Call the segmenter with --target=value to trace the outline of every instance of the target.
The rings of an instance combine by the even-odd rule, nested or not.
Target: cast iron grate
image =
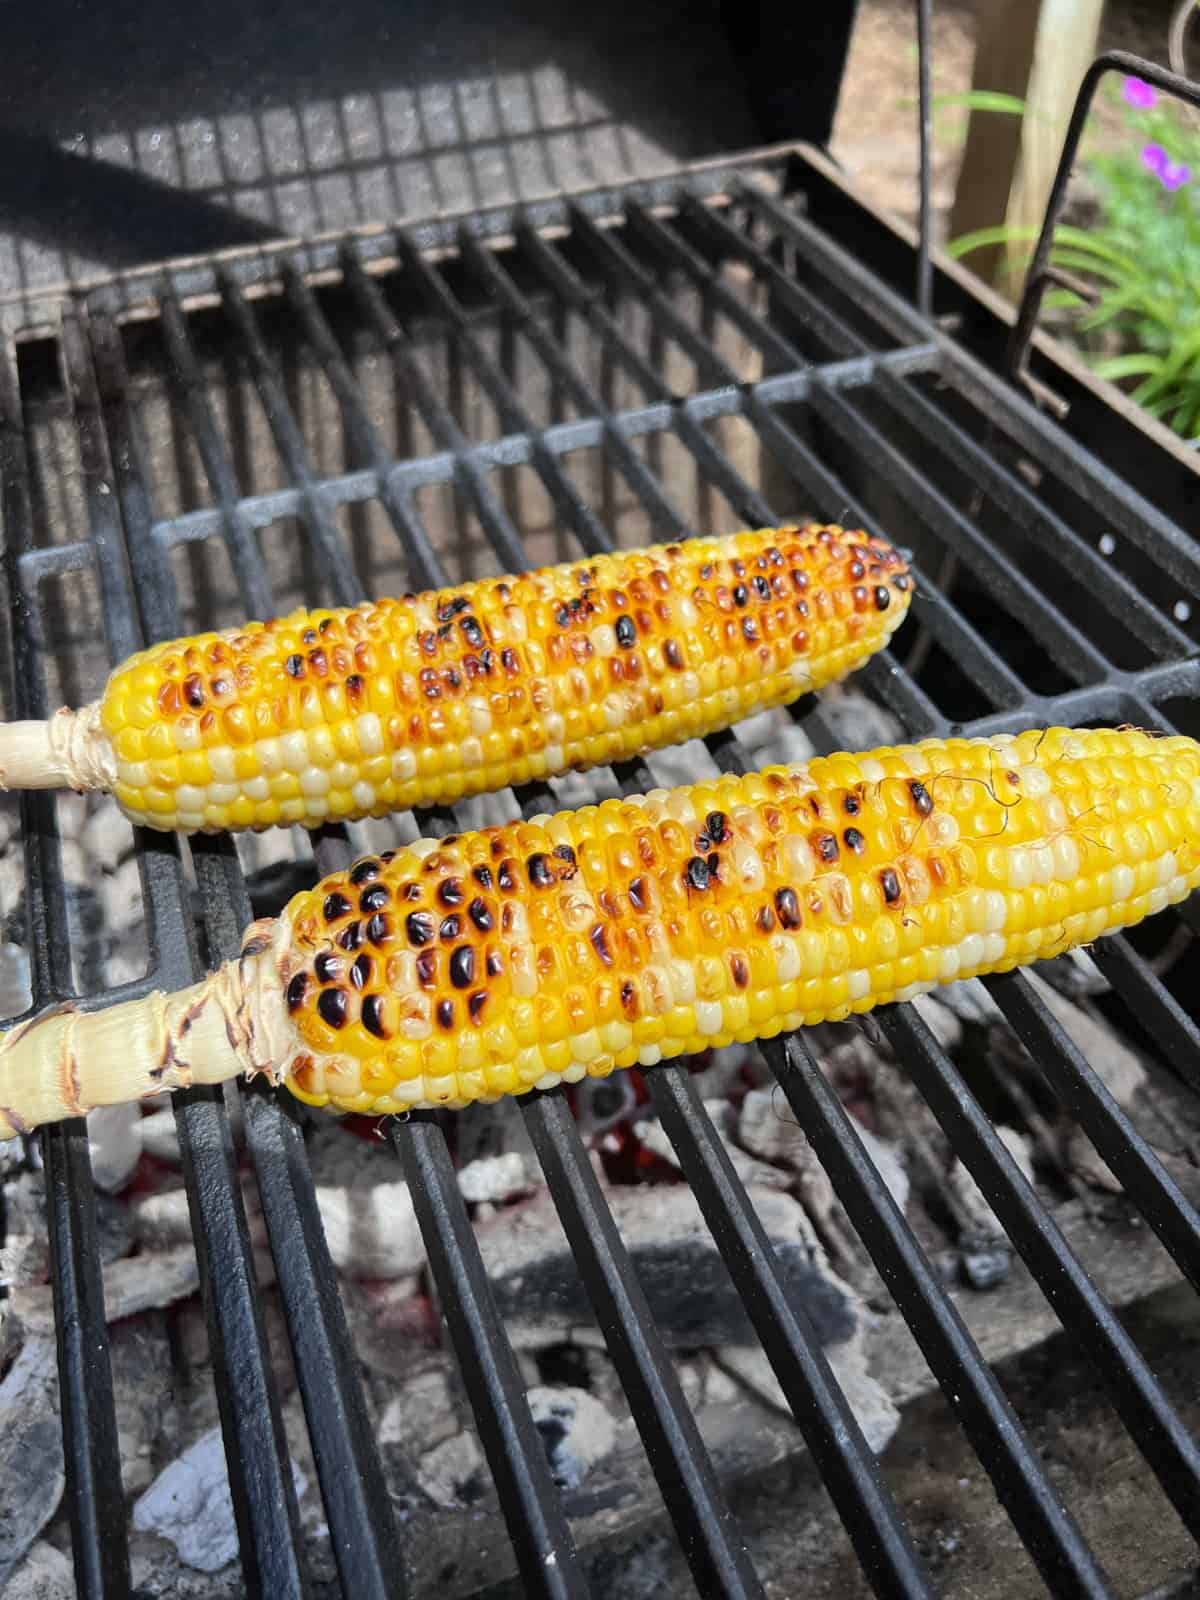
[[[911,629],[921,639],[867,668],[865,686],[915,736],[1065,722],[1195,726],[1200,559],[1192,540],[821,231],[779,190],[779,161],[757,156],[658,183],[317,246],[248,253],[96,286],[65,307],[53,337],[7,346],[0,369],[0,435],[16,716],[47,713],[48,584],[81,573],[98,588],[110,659],[191,625],[185,561],[192,546],[224,550],[237,609],[263,614],[280,599],[259,533],[285,527],[309,598],[352,602],[395,572],[413,587],[444,581],[445,530],[464,573],[526,562],[511,484],[536,481],[565,554],[603,549],[628,529],[673,537],[809,513],[864,524],[914,547],[920,582]],[[293,1492],[234,1161],[241,1137],[253,1158],[340,1582],[354,1596],[404,1594],[404,1548],[389,1504],[296,1118],[276,1098],[235,1091],[178,1096],[176,1104],[247,1593],[304,1595]],[[1107,1595],[1105,1574],[801,1036],[766,1046],[768,1062],[1042,1576],[1056,1595]],[[879,1594],[925,1595],[932,1584],[810,1325],[784,1292],[772,1249],[682,1064],[647,1072],[651,1096],[870,1581]],[[762,1591],[563,1096],[529,1096],[523,1113],[676,1531],[702,1594],[750,1597]],[[1200,1450],[948,1057],[915,1011],[881,1012],[878,1022],[1064,1326],[1091,1357],[1129,1434],[1189,1531],[1200,1534]],[[437,1117],[417,1114],[388,1132],[414,1192],[432,1271],[528,1594],[583,1595],[583,1574],[489,1287]],[[68,1493],[81,1595],[128,1593],[129,1561],[85,1129],[68,1123],[41,1136],[49,1190]],[[1185,1277],[1200,1288],[1200,1217],[1023,976],[993,982],[992,994]],[[181,985],[236,950],[251,904],[232,843],[201,839],[189,847],[204,923],[195,927],[184,859],[174,839],[138,839],[151,952],[148,973],[120,994]],[[76,996],[54,803],[35,793],[23,801],[35,1010]],[[1200,1088],[1200,1030],[1132,941],[1116,937],[1095,958],[1177,1076]],[[37,407],[55,391],[79,467],[71,525],[49,527],[35,470]],[[252,405],[277,477],[260,484],[227,443],[226,415]],[[310,380],[333,402],[341,437],[318,438],[303,396]],[[167,498],[153,435],[169,397],[176,487]],[[330,829],[313,842],[322,871],[345,863],[354,836]],[[810,701],[794,713],[820,746],[833,737]],[[719,767],[745,765],[736,737],[709,741]],[[616,775],[628,793],[654,781],[634,763]],[[527,813],[554,803],[541,787],[514,797]],[[675,490],[681,460],[695,495],[685,511]],[[417,819],[427,833],[457,825],[441,812]]]

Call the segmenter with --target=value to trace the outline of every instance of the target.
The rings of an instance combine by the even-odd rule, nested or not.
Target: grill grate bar
[[[715,447],[693,417],[692,407],[673,396],[659,374],[643,360],[619,329],[611,314],[597,303],[595,296],[544,239],[523,229],[519,237],[519,247],[545,279],[579,311],[600,336],[604,349],[622,365],[643,389],[648,398],[669,404],[671,429],[696,460],[703,474],[726,496],[738,516],[755,525],[764,526],[771,518],[765,501]],[[737,387],[735,376],[721,363],[716,383],[723,388]],[[598,243],[602,249],[609,241],[597,230]],[[612,281],[619,284],[620,279],[614,275]]]
[[[438,445],[450,454],[454,464],[454,481],[470,495],[480,520],[495,528],[502,560],[509,566],[525,563],[521,538],[497,499],[480,462],[474,456],[463,433],[438,396],[410,342],[375,281],[366,272],[356,255],[348,246],[344,260],[347,281],[368,320],[381,339]]]
[[[888,1007],[878,1014],[883,1031],[906,1063],[911,1076],[1066,1329],[1088,1349],[1104,1377],[1117,1411],[1188,1529],[1195,1534],[1200,1527],[1200,1451],[1165,1396],[1143,1357],[1106,1301],[1099,1294],[976,1101],[922,1019],[908,1014],[909,1007]]]
[[[343,561],[341,542],[325,497],[308,462],[303,435],[289,404],[284,383],[262,337],[254,311],[232,277],[222,276],[222,303],[243,344],[257,391],[281,457],[293,482],[300,487],[299,515],[314,546],[321,556],[336,604],[353,605],[360,594]]]
[[[218,1390],[246,1580],[265,1595],[305,1593],[296,1546],[296,1508],[277,1395],[270,1373],[234,1149],[221,1096],[215,1093],[174,1098],[193,1217],[193,1228],[208,1312]],[[310,1178],[293,1187],[295,1149],[282,1125],[294,1128],[282,1107],[255,1094],[246,1104],[246,1125],[316,1460],[339,1568],[354,1577],[356,1593],[382,1596],[394,1592],[398,1550],[377,1454],[372,1451],[363,1395],[344,1359],[352,1350]],[[96,317],[90,330],[115,460],[122,515],[147,633],[153,638],[172,637],[179,629],[167,562],[152,532],[154,521],[139,460],[119,331],[110,318]],[[199,838],[191,846],[203,903],[210,957],[218,962],[236,954],[251,913],[231,840]],[[156,974],[168,989],[191,982],[193,964],[185,955],[172,974]],[[247,573],[270,602],[270,582],[252,546]],[[180,926],[169,940],[159,937],[164,948],[186,952],[191,928]],[[192,353],[183,328],[174,353],[186,377]],[[219,1367],[220,1350],[239,1367],[236,1382]],[[181,890],[174,915],[183,923]],[[319,1397],[315,1427],[309,1410]],[[362,1511],[374,1513],[364,1527]]]
[[[587,1594],[572,1540],[548,1467],[457,1181],[444,1134],[431,1115],[417,1112],[404,1123],[393,1121],[390,1133],[408,1180],[447,1323],[528,1594],[549,1597],[581,1597]]]
[[[412,507],[410,497],[396,486],[384,441],[369,416],[346,360],[308,285],[289,258],[283,265],[284,283],[289,302],[321,364],[340,407],[343,424],[358,454],[376,472],[380,498],[403,545],[412,581],[423,586],[436,585],[437,560],[428,537]]]
[[[1091,950],[1092,958],[1134,1015],[1151,1019],[1168,1066],[1193,1089],[1200,1090],[1200,1028],[1124,936],[1117,935],[1101,941]]]
[[[561,1089],[521,1102],[521,1109],[625,1393],[630,1397],[639,1430],[700,1592],[738,1600],[763,1594],[701,1437],[594,1172],[586,1149]]]
[[[988,979],[987,986],[1060,1101],[1081,1126],[1193,1286],[1200,1289],[1200,1216],[1132,1123],[1026,975],[1015,972]]]
[[[463,357],[494,405],[505,429],[522,434],[528,441],[531,460],[559,512],[576,531],[586,551],[593,552],[604,547],[606,537],[603,526],[559,464],[557,457],[546,446],[543,433],[524,411],[509,382],[473,335],[465,312],[441,276],[435,273],[409,240],[402,246],[402,258],[431,309],[449,323],[456,352]]]
[[[85,1123],[78,1119],[43,1131],[40,1142],[46,1183],[52,1293],[54,1299],[67,1504],[70,1508],[76,1585],[82,1597],[96,1597],[129,1589],[129,1567],[108,1333],[104,1311],[95,1201]],[[0,355],[0,449],[3,453],[3,506],[15,715],[44,718],[49,709],[39,661],[36,595],[27,594],[19,559],[34,544],[29,472],[15,351],[8,345]],[[25,839],[35,842],[27,852],[26,900],[31,934],[32,1014],[70,992],[69,942],[59,837],[53,796],[31,793],[22,796],[21,815]],[[92,524],[110,511],[96,484],[89,484],[88,514]],[[83,448],[86,420],[77,411],[75,419]],[[95,447],[94,429],[88,428],[89,450]]]
[[[532,309],[492,250],[487,248],[467,229],[458,236],[463,259],[492,295],[502,304],[545,367],[573,396],[582,414],[600,417],[604,441],[626,482],[647,510],[653,526],[668,538],[685,536],[689,525],[663,491],[658,480],[633,451],[624,431],[579,369],[567,355],[562,344],[549,337],[533,315]]]
[[[201,462],[210,485],[219,502],[221,526],[240,591],[255,616],[267,615],[272,605],[269,585],[264,584],[253,526],[239,502],[236,471],[220,435],[187,326],[187,320],[174,293],[168,290],[162,301],[162,328],[173,368],[171,377],[191,424]],[[166,573],[165,594],[174,597],[174,586],[168,563],[162,563]],[[104,328],[105,320],[97,318],[97,327]]]
[[[1046,1479],[1037,1453],[902,1212],[887,1190],[850,1119],[802,1034],[766,1043],[763,1051],[798,1121],[803,1126],[854,1227],[886,1283],[1013,1522],[1055,1596],[1108,1597],[1107,1580],[1071,1515]]]
[[[801,1309],[789,1301],[771,1243],[684,1066],[665,1065],[647,1076],[651,1097],[792,1410],[867,1575],[880,1595],[926,1596],[931,1593],[927,1575],[868,1445],[822,1350],[815,1330]]]

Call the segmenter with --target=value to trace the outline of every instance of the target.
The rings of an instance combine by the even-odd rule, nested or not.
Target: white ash
[[[109,1194],[120,1192],[130,1181],[139,1163],[142,1151],[142,1116],[140,1104],[98,1107],[87,1116],[89,1151],[93,1181],[99,1189]]]
[[[820,716],[833,732],[840,749],[852,751],[862,751],[901,743],[904,738],[904,729],[898,718],[854,687],[842,685],[829,685],[820,695]]]
[[[825,1348],[825,1356],[869,1447],[877,1454],[884,1450],[899,1426],[899,1410],[881,1383],[869,1374],[861,1333],[848,1342]],[[731,1346],[716,1352],[719,1364],[774,1410],[790,1417],[791,1411],[774,1371],[760,1347]]]
[[[23,1172],[8,1181],[4,1188],[5,1216],[3,1242],[0,1246],[0,1284],[10,1289],[43,1282],[47,1276],[49,1261],[49,1245],[46,1212],[44,1175],[39,1172]]]
[[[960,1159],[955,1159],[948,1176],[949,1185],[971,1221],[980,1238],[1001,1240],[1006,1237],[1005,1230],[975,1180]],[[1008,1126],[996,1125],[995,1132],[1030,1185],[1034,1180],[1031,1141],[1021,1132]]]
[[[404,1382],[419,1363],[428,1361],[439,1334],[433,1309],[422,1294],[421,1279],[414,1277],[373,1282],[346,1278],[341,1285],[341,1299],[358,1360],[375,1375]]]
[[[506,1097],[490,1105],[475,1102],[460,1113],[455,1125],[455,1149],[460,1190],[469,1203],[489,1202],[498,1204],[532,1191],[546,1183],[520,1108],[513,1097]]]
[[[961,1045],[963,1037],[963,1024],[961,1018],[946,1004],[931,994],[917,995],[912,1003],[924,1021],[930,1028],[942,1049],[951,1053]]]
[[[586,1391],[579,1388],[540,1386],[528,1391],[527,1398],[536,1428],[540,1434],[554,1481],[561,1489],[575,1489],[582,1483],[594,1466],[610,1454],[618,1437],[616,1423],[602,1403]]]
[[[489,1204],[498,1205],[532,1192],[539,1184],[539,1173],[531,1173],[524,1158],[520,1153],[514,1151],[499,1155],[482,1157],[469,1163],[457,1173],[458,1188],[468,1204]]]
[[[24,947],[10,941],[0,944],[0,1016],[6,1018],[22,1015],[32,1004],[32,994],[30,964],[28,953]]]
[[[236,1523],[221,1432],[216,1428],[203,1435],[164,1470],[134,1504],[132,1525],[141,1531],[155,1533],[172,1543],[184,1564],[204,1572],[216,1572],[238,1557]],[[297,1500],[303,1498],[308,1481],[293,1460],[291,1467]]]
[[[458,1431],[451,1366],[448,1361],[439,1358],[439,1363],[420,1370],[404,1381],[384,1407],[376,1428],[376,1437],[380,1446],[398,1445],[418,1454],[433,1448]]]
[[[141,1126],[141,1139],[144,1152],[167,1165],[179,1167],[182,1161],[177,1124],[174,1109],[170,1104],[165,1104],[143,1114]]]
[[[464,1430],[437,1445],[422,1456],[418,1468],[418,1480],[422,1489],[435,1504],[448,1509],[476,1502],[491,1489],[491,1479],[482,1450],[474,1432]]]
[[[30,1547],[21,1563],[15,1568],[3,1590],[5,1600],[75,1600],[76,1592],[73,1563],[68,1557],[48,1542],[39,1540]]]
[[[766,1161],[756,1159],[734,1142],[738,1129],[738,1112],[727,1100],[705,1100],[704,1106],[724,1146],[738,1177],[744,1185],[786,1190],[791,1181],[788,1175]],[[634,1132],[645,1149],[679,1169],[680,1163],[673,1145],[658,1118],[651,1118],[635,1123]]]
[[[753,1045],[732,1044],[718,1049],[711,1050],[694,1059],[694,1064],[699,1062],[699,1070],[693,1072],[692,1082],[697,1092],[703,1100],[730,1098],[735,1099],[748,1087],[761,1087],[775,1080],[760,1051]]]
[[[1147,1081],[1148,1075],[1138,1056],[1120,1037],[1107,1022],[1101,1021],[1054,989],[1037,972],[1029,971],[1026,978],[1120,1106],[1129,1106]]]
[[[28,1339],[0,1384],[0,1504],[5,1510],[0,1519],[0,1590],[4,1589],[8,1576],[55,1513],[66,1483],[60,1419],[56,1343],[53,1332],[45,1336]]]

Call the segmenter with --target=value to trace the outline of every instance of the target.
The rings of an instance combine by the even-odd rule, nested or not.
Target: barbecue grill
[[[541,200],[135,268],[12,307],[0,367],[0,467],[12,654],[11,716],[42,717],[144,642],[304,600],[335,603],[628,544],[812,515],[864,526],[912,547],[919,578],[911,630],[865,669],[865,688],[913,737],[1123,721],[1198,734],[1200,556],[1184,525],[1197,488],[1194,461],[1039,334],[1019,364],[1066,412],[1057,419],[1002,374],[1009,322],[987,295],[872,212],[817,149],[792,144]],[[415,1555],[388,1495],[306,1157],[303,1114],[266,1093],[229,1091],[177,1095],[175,1108],[247,1594],[408,1594]],[[767,1062],[1046,1587],[1057,1595],[1109,1595],[1104,1561],[986,1360],[940,1270],[887,1190],[804,1036],[766,1044]],[[937,1586],[804,1312],[789,1296],[773,1248],[683,1063],[648,1070],[644,1081],[870,1586],[878,1595],[927,1595]],[[702,1595],[764,1593],[724,1483],[700,1434],[563,1091],[527,1097],[521,1110],[678,1541]],[[1187,1531],[1200,1534],[1200,1449],[1143,1352],[1001,1139],[979,1098],[916,1010],[897,1006],[874,1019],[1073,1343],[1094,1369],[1130,1438],[1129,1473],[1151,1473]],[[550,1471],[458,1185],[442,1119],[419,1112],[384,1129],[414,1196],[433,1282],[504,1515],[522,1594],[585,1595],[593,1569]],[[129,1549],[86,1128],[69,1122],[39,1135],[47,1185],[67,1492],[79,1594],[129,1594]],[[113,991],[80,993],[54,798],[32,793],[22,805],[34,1012],[184,986],[237,951],[252,905],[235,846],[225,839],[137,838],[149,947],[145,974]],[[1121,1223],[1135,1249],[1161,1243],[1176,1277],[1200,1289],[1200,1220],[1185,1176],[1162,1162],[1031,983],[1018,972],[986,986],[1037,1064],[1048,1098],[1076,1119],[1125,1191]],[[1191,1097],[1200,1089],[1200,1045],[1187,952],[1163,972],[1153,957],[1173,930],[1198,931],[1194,907],[1095,949],[1114,1015]],[[269,1236],[337,1577],[317,1590],[305,1568],[296,1499],[237,1170],[248,1151]],[[320,872],[343,866],[360,836],[328,828],[311,841]],[[809,699],[793,715],[820,749],[837,743],[823,709]],[[743,771],[747,755],[733,732],[707,741],[718,768]],[[512,797],[526,815],[551,808],[554,796],[535,786]],[[655,784],[637,762],[615,774],[625,793]],[[461,826],[441,811],[416,819],[424,834]]]

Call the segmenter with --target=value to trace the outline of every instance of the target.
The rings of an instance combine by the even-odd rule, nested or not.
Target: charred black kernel
[[[764,934],[768,934],[774,929],[775,917],[770,907],[765,904],[759,908],[756,917],[756,921],[759,931]]]
[[[295,1011],[301,1007],[305,998],[308,987],[308,975],[304,972],[297,972],[289,982],[286,992],[286,998],[289,1011]]]
[[[890,590],[884,585],[875,586],[874,593],[874,602],[878,611],[883,611],[887,609],[891,602],[891,597]]]
[[[878,876],[884,893],[885,899],[888,904],[894,904],[901,896],[901,887],[897,874],[893,868],[889,867],[882,870]]]
[[[315,644],[317,639],[317,633],[310,628],[305,630],[301,637],[304,644],[308,645]]]
[[[749,596],[748,591],[745,585],[740,583],[733,589],[733,600],[738,607],[743,607],[747,605]]]
[[[865,839],[861,832],[853,826],[845,830],[843,836],[846,846],[857,854],[861,854],[865,847]]]
[[[299,679],[304,676],[305,666],[303,657],[298,652],[288,656],[284,663],[285,669],[291,677]]]
[[[856,794],[848,793],[844,796],[843,803],[843,807],[847,815],[856,816],[861,812],[861,800]]]
[[[778,566],[783,564],[783,557],[780,551],[775,547],[770,547],[765,553],[768,561],[771,565]]]
[[[742,619],[741,625],[741,629],[744,639],[749,643],[757,642],[759,636],[756,624],[752,618],[748,616]]]
[[[809,797],[809,807],[815,817],[819,818],[824,814],[820,797],[814,794]]]
[[[337,938],[337,942],[343,950],[350,952],[356,950],[363,941],[363,926],[360,921],[355,920],[342,929]]]
[[[719,855],[715,852],[711,852],[706,859],[706,863],[710,878],[715,878],[719,876],[720,860]]]
[[[696,854],[703,855],[707,855],[712,850],[712,841],[706,833],[701,832],[695,836],[693,843],[693,847]]]
[[[438,1001],[436,1012],[437,1022],[442,1029],[448,1031],[453,1030],[455,1015],[454,1001],[448,997]]]
[[[503,971],[503,962],[500,952],[493,948],[488,951],[485,964],[487,976],[494,978],[500,976]]]
[[[730,969],[735,985],[739,988],[746,988],[749,982],[749,968],[744,958],[738,952],[730,956]]]
[[[352,908],[350,901],[339,892],[334,892],[327,895],[323,903],[323,914],[326,921],[336,921],[350,912]]]
[[[317,1001],[317,1009],[322,1019],[331,1027],[338,1028],[344,1025],[347,1015],[347,1002],[345,992],[337,988],[323,989]]]
[[[620,996],[623,1008],[628,1016],[636,1016],[638,1012],[638,992],[634,983],[627,979],[621,984]]]
[[[418,637],[419,646],[424,654],[431,655],[435,654],[437,649],[437,638],[433,631],[425,630]]]
[[[731,570],[736,576],[741,577],[745,575],[746,569],[745,564],[738,558],[733,558],[730,562]]]
[[[927,816],[933,811],[933,803],[930,795],[921,781],[915,779],[910,781],[909,787],[915,808],[920,815]]]
[[[615,634],[618,644],[624,648],[630,648],[635,644],[637,635],[636,626],[632,618],[627,614],[622,614],[617,620],[615,627]]]
[[[820,858],[827,863],[836,861],[839,856],[839,848],[836,836],[829,832],[819,832],[813,836],[813,844]]]
[[[775,892],[775,907],[781,926],[787,929],[795,929],[801,925],[801,915],[798,897],[793,889],[785,886]]]
[[[705,563],[699,568],[698,575],[702,581],[706,581],[712,576],[713,568],[710,563]]]
[[[462,679],[457,669],[451,666],[443,671],[443,680],[450,689],[458,689],[461,685]]]
[[[422,987],[429,988],[435,986],[437,970],[436,952],[424,949],[418,956],[415,964],[418,980]]]
[[[372,913],[383,909],[389,902],[391,897],[389,888],[384,883],[373,883],[363,893],[360,897],[359,904],[360,910],[366,913]]]
[[[445,623],[450,621],[457,615],[469,607],[470,601],[467,596],[459,596],[438,606],[437,617],[438,623]]]
[[[472,615],[461,618],[460,627],[469,645],[475,649],[482,649],[484,645],[484,638],[477,619]]]
[[[318,626],[319,633],[323,634],[329,631],[333,624],[334,618],[324,618]]]
[[[371,882],[379,876],[381,869],[381,865],[376,859],[367,858],[357,862],[352,868],[349,874],[350,882],[357,886]]]
[[[674,669],[681,669],[684,664],[682,652],[678,641],[669,638],[663,645],[663,654],[668,664]]]
[[[513,872],[515,863],[511,858],[507,858],[499,864],[497,876],[498,886],[503,893],[511,893],[515,891],[516,883]]]
[[[422,896],[422,890],[420,884],[415,881],[410,881],[404,885],[402,892],[402,899],[409,902],[420,900]]]
[[[351,699],[356,701],[360,699],[365,689],[364,681],[359,674],[349,674],[345,681],[346,690]]]
[[[326,676],[328,672],[328,662],[327,657],[323,649],[317,648],[310,651],[309,660],[315,672],[322,677]],[[317,635],[312,634],[314,641]],[[307,633],[304,638],[308,641]]]
[[[628,886],[628,897],[633,910],[640,912],[645,910],[647,902],[647,887],[645,879],[640,876],[631,880]]]
[[[491,889],[493,882],[492,874],[489,867],[485,865],[478,865],[473,870],[473,877],[478,884],[485,889]]]
[[[394,859],[397,852],[393,849],[389,849],[381,852],[380,857],[381,862],[386,863]]]
[[[722,811],[715,811],[708,814],[705,819],[705,831],[714,844],[722,844],[727,837],[728,818]]]
[[[686,864],[685,872],[688,883],[692,888],[702,891],[709,886],[710,872],[708,864],[701,856],[693,856]]]
[[[405,926],[409,942],[417,948],[429,943],[434,937],[436,927],[433,916],[426,912],[413,912],[408,915]]]
[[[380,1039],[386,1039],[388,1035],[384,1023],[383,1000],[378,994],[370,994],[363,999],[361,1009],[361,1019],[364,1026],[371,1034]]]
[[[468,997],[468,1010],[470,1018],[473,1023],[477,1022],[486,1004],[488,997],[487,990],[477,990]]]
[[[506,671],[511,674],[516,674],[519,670],[519,664],[515,653],[511,647],[506,647],[501,652],[501,662]]]
[[[471,945],[461,945],[453,951],[449,964],[450,981],[454,987],[461,989],[469,987],[475,981],[475,951]]]
[[[330,952],[322,950],[318,953],[314,960],[314,971],[319,981],[323,984],[335,982],[340,978],[342,971],[342,962]]]
[[[494,918],[486,902],[480,897],[473,900],[468,908],[469,915],[476,928],[485,933],[491,931],[494,925]]]
[[[422,686],[423,692],[428,699],[440,699],[441,692],[436,673],[433,668],[423,668],[418,676]]]
[[[567,869],[563,874],[564,878],[573,878],[576,867],[576,860],[570,845],[554,845],[554,853]]]
[[[902,592],[907,591],[910,580],[906,575],[902,574],[897,576],[892,580],[895,588]]]
[[[766,579],[761,576],[756,575],[752,580],[753,585],[760,600],[765,601],[769,600],[770,596],[770,588]]]
[[[442,940],[451,942],[461,936],[462,926],[462,920],[460,915],[456,912],[444,918],[440,925],[439,935]]]
[[[598,922],[592,926],[589,936],[592,945],[598,957],[605,966],[611,966],[613,962],[613,956],[609,945],[606,925]]]
[[[438,887],[437,896],[440,902],[447,907],[452,907],[460,904],[463,898],[463,888],[460,880],[456,878],[447,878],[442,881]]]
[[[367,940],[374,945],[379,946],[390,942],[392,936],[391,923],[387,915],[382,913],[376,913],[370,917],[366,925],[365,932]]]
[[[355,988],[361,990],[370,982],[373,972],[373,963],[371,957],[363,952],[355,961],[350,970],[350,980]]]
[[[850,578],[855,582],[860,581],[865,575],[865,568],[863,563],[859,558],[852,561],[848,570]]]
[[[556,624],[561,628],[567,627],[571,619],[571,613],[566,605],[560,605],[556,611],[554,619]]]
[[[548,857],[544,853],[538,852],[529,856],[526,865],[532,887],[545,888],[551,886],[556,880]]]

